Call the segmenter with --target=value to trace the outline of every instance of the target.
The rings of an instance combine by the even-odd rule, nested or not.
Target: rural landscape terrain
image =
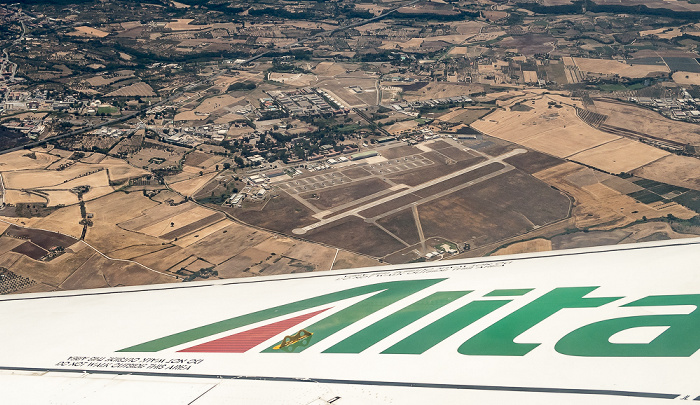
[[[474,1],[271,1],[159,0],[146,4],[124,0],[110,2],[33,0],[19,4],[0,2],[0,49],[0,294],[93,288],[307,272],[694,237],[700,234],[700,4],[694,1],[613,2],[604,0]]]

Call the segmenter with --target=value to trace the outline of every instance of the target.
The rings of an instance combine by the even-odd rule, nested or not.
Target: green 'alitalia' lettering
[[[120,352],[156,352],[230,330],[274,318],[370,293],[378,293],[327,318],[308,328],[314,335],[314,342],[316,343],[331,334],[358,320],[416,292],[431,286],[444,280],[438,279],[397,281],[380,283],[352,288],[286,304],[217,322],[160,338],[120,350]]]
[[[455,292],[437,292],[394,313],[362,330],[324,351],[324,353],[359,353],[376,343],[426,315],[469,293],[471,291],[457,291]]]
[[[700,295],[669,295],[665,296],[650,296],[627,304],[622,307],[659,306],[692,305],[697,308],[689,314],[648,315],[627,317],[605,320],[584,326],[564,336],[555,346],[555,350],[561,354],[578,356],[623,357],[689,357],[700,349],[700,312],[698,308],[700,304]],[[651,326],[668,326],[666,330],[650,342],[645,344],[610,343],[610,337],[621,331],[633,328]]]
[[[513,342],[515,338],[540,322],[562,309],[567,308],[583,308],[598,307],[618,299],[620,297],[582,298],[598,287],[567,287],[563,288],[557,288],[510,314],[469,339],[459,347],[458,352],[467,355],[522,356],[528,353],[540,344],[521,344]]]
[[[479,319],[510,302],[510,300],[490,300],[488,301],[473,301],[456,310],[416,332],[382,352],[389,354],[421,354],[469,325]]]
[[[298,352],[303,351],[327,337],[375,312],[379,311],[387,306],[420,290],[427,287],[426,280],[417,280],[413,281],[402,281],[400,285],[389,284],[392,288],[387,288],[380,292],[321,320],[312,325],[305,328],[313,333],[313,340],[309,345],[299,348]],[[274,345],[263,351],[268,352],[283,353],[273,349]]]

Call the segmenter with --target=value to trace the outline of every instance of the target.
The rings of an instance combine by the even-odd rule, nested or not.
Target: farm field
[[[468,95],[474,93],[484,92],[484,87],[477,84],[448,83],[440,82],[432,82],[427,85],[417,90],[410,91],[406,91],[404,95],[404,101],[413,101],[435,99]]]
[[[611,134],[585,124],[576,114],[575,110],[567,105],[566,98],[559,96],[549,96],[545,98],[523,101],[521,103],[533,109],[528,111],[514,111],[498,110],[471,125],[488,135],[531,148],[548,155],[584,164],[609,173],[632,172],[641,177],[693,189],[700,187],[696,174],[700,168],[700,162],[696,159],[673,155],[668,152],[634,140]],[[647,121],[649,131],[667,134],[679,129],[681,134],[663,136],[681,139],[684,127],[687,134],[698,129],[692,124],[648,117],[639,128],[643,128]],[[615,127],[610,122],[635,128],[636,116],[627,116],[620,110],[615,117],[616,121],[609,117],[600,128],[607,128]],[[615,103],[607,103],[617,109],[625,108],[628,112],[626,105]],[[641,110],[646,115],[655,113],[632,106],[638,115]],[[549,103],[561,103],[559,108]],[[598,109],[598,114],[610,111]],[[596,105],[601,103],[597,100]]]
[[[700,73],[694,72],[675,72],[672,76],[674,82],[684,85],[691,85],[700,86]]]
[[[153,97],[157,95],[154,91],[152,87],[146,83],[140,82],[142,83],[137,83],[126,86],[105,95],[108,97],[133,97],[138,96],[149,97]]]
[[[653,207],[639,202],[629,196],[606,185],[611,176],[572,162],[568,162],[537,172],[534,176],[572,196],[575,202],[572,213],[577,228],[590,228],[606,230],[612,229],[627,225],[644,217],[651,218],[665,217],[669,214],[686,219],[693,217],[695,213],[682,206],[674,203]]]
[[[219,174],[217,172],[212,172],[199,175],[189,174],[191,178],[169,183],[170,188],[179,193],[185,196],[192,196],[201,188]]]
[[[148,170],[152,170],[172,166],[176,166],[181,159],[182,155],[164,149],[156,148],[143,148],[137,153],[126,158],[130,165]]]
[[[655,137],[692,145],[700,145],[700,139],[698,125],[690,123],[668,119],[656,112],[633,104],[625,103],[614,100],[598,98],[594,100],[595,112],[609,116],[605,121],[605,125],[632,130],[641,133],[651,135]]]
[[[43,170],[37,169],[23,170],[19,170],[3,173],[6,188],[17,189],[30,189],[44,187],[61,186],[70,181],[87,175],[96,172],[100,167],[95,168],[91,165],[81,163],[77,163],[61,171],[55,170]]]
[[[457,123],[470,124],[475,121],[492,111],[491,109],[481,108],[458,108],[443,115],[437,117],[436,119],[440,121],[452,123]]]
[[[493,256],[514,254],[536,252],[548,251],[552,250],[552,241],[546,239],[540,238],[531,240],[515,243],[504,248],[500,249],[492,254]]]
[[[642,65],[640,64],[632,65],[617,61],[608,59],[576,58],[564,58],[565,63],[573,59],[574,63],[581,71],[605,74],[618,74],[616,75],[632,78],[640,78],[645,77],[652,73],[659,72],[666,73],[670,71],[666,65]]]
[[[21,150],[4,154],[0,157],[0,172],[6,172],[22,170],[42,169],[47,167],[54,162],[60,159],[60,157],[50,154],[41,152]]]
[[[605,143],[618,139],[620,137],[600,131],[589,126],[579,119],[574,109],[571,105],[572,100],[559,96],[536,96],[537,98],[523,102],[532,110],[526,111],[516,111],[498,110],[473,123],[472,127],[486,134],[536,150],[557,157],[564,158]],[[551,103],[557,103],[561,108],[551,108]]]
[[[79,27],[75,27],[76,32],[73,34],[78,35],[84,35],[102,38],[110,34],[108,33],[91,27],[85,26],[77,26]]]
[[[7,189],[4,196],[6,203],[10,204],[29,203],[47,203],[48,199],[40,194],[26,192],[24,191]]]
[[[671,154],[669,152],[625,138],[622,138],[584,151],[569,157],[570,160],[582,163],[586,165],[595,167],[610,173],[617,173],[628,172],[655,161]]]
[[[500,255],[546,251],[564,249],[570,249],[609,245],[686,238],[694,235],[686,233],[679,233],[669,222],[645,222],[607,231],[591,231],[585,232],[563,233],[550,238],[551,239],[540,238],[514,243],[499,249],[491,254],[495,256]]]
[[[700,160],[690,157],[670,155],[649,165],[641,167],[633,172],[637,176],[692,189],[696,190],[700,190],[700,176],[697,175],[700,173]]]
[[[231,276],[245,276],[247,272],[230,270],[232,263],[245,263],[245,255],[235,259],[238,255],[255,248],[267,257],[279,253],[278,261],[269,260],[268,266],[257,266],[257,274],[272,274],[329,269],[340,250],[304,241],[281,238],[271,233],[239,224],[225,218],[224,214],[187,202],[174,205],[148,198],[140,193],[111,192],[85,202],[86,210],[91,216],[90,226],[83,229],[79,205],[75,204],[60,208],[41,218],[18,218],[0,217],[4,221],[17,223],[12,225],[1,222],[6,231],[0,238],[0,264],[36,282],[30,288],[40,291],[147,284],[162,282],[175,282],[203,268],[213,268],[220,278]],[[371,260],[347,251],[342,255],[344,262],[372,263]],[[40,261],[55,246],[63,246],[66,252],[48,261]],[[161,201],[171,201],[179,195],[166,190]],[[206,165],[210,158],[204,154],[197,158]],[[106,169],[95,173],[106,176]],[[85,242],[78,241],[84,231]],[[24,226],[34,226],[42,229],[28,228]],[[94,174],[80,177],[86,179]]]
[[[91,154],[79,161],[70,159],[61,155],[62,150],[54,149],[49,154],[33,151],[28,153],[35,157],[27,157],[27,151],[23,155],[11,154],[3,156],[5,165],[0,165],[0,171],[6,191],[5,196],[6,202],[11,204],[28,203],[43,203],[51,207],[74,204],[78,202],[77,194],[70,190],[83,185],[90,188],[82,193],[85,200],[95,199],[113,192],[112,182],[119,183],[128,179],[142,176],[148,172],[142,169],[135,168],[122,160],[109,157],[99,154]],[[20,165],[26,163],[28,168],[23,170]],[[43,168],[35,167],[40,161]],[[94,160],[95,163],[86,163]]]
[[[400,131],[420,126],[443,134],[434,140],[376,142],[372,135],[362,150],[376,150],[378,156],[320,167],[307,162],[295,166],[301,172],[275,177],[262,192],[245,178],[261,171],[256,167],[230,167],[223,171],[224,162],[234,163],[227,148],[235,142],[191,148],[160,142],[151,129],[86,134],[60,145],[83,153],[52,146],[0,155],[5,202],[17,205],[1,209],[0,264],[36,282],[31,288],[48,290],[92,288],[206,278],[246,277],[444,259],[477,252],[499,254],[542,251],[560,247],[585,246],[598,240],[608,243],[683,237],[668,225],[657,222],[664,218],[689,219],[700,204],[697,160],[679,156],[597,127],[581,108],[607,115],[604,125],[633,130],[668,133],[677,142],[696,138],[695,126],[665,119],[645,109],[597,99],[570,97],[562,91],[504,86],[493,91],[491,85],[433,82],[417,78],[402,82],[395,78],[380,85],[403,88],[402,99],[395,88],[383,91],[383,99],[422,100],[473,94],[474,102],[451,110],[436,108],[420,121],[396,111],[387,112],[383,129]],[[241,120],[238,107],[266,96],[265,89],[284,87],[262,82],[265,61],[256,71],[216,77],[216,91],[191,90],[179,100],[177,117],[199,122],[191,125],[207,125],[225,116]],[[306,62],[306,74],[272,74],[273,79],[300,86],[314,85],[347,107],[377,105],[376,81],[388,67],[378,63],[374,72],[362,65]],[[399,46],[438,46],[431,42],[461,43],[474,40],[482,24],[459,24],[461,34],[403,40]],[[529,51],[550,45],[545,34],[528,34],[528,38],[509,41],[513,47]],[[608,61],[595,69],[634,75],[651,66]],[[293,120],[293,130],[283,135],[302,138],[323,124]],[[350,112],[347,119],[359,133],[344,132],[346,145],[366,133],[364,124],[356,125],[357,112]],[[261,84],[253,92],[226,91],[229,84],[246,80]],[[536,63],[523,69],[531,80],[548,76],[545,64]],[[117,96],[153,90],[138,82],[109,93]],[[235,187],[248,194],[238,207],[222,203]],[[478,68],[499,75],[510,65],[489,63]],[[261,132],[272,127],[286,121],[272,120],[256,128]],[[66,251],[53,259],[46,256],[57,245]],[[199,30],[184,20],[173,25],[188,30]],[[202,39],[183,39],[181,47],[202,43]],[[447,136],[467,133],[470,139]],[[463,46],[459,53],[476,52]],[[239,129],[250,135],[254,127]]]

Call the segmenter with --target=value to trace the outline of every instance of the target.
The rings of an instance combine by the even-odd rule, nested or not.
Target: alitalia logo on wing
[[[299,353],[321,342],[356,322],[422,290],[440,283],[446,279],[427,279],[384,282],[352,288],[266,309],[166,336],[120,350],[124,352],[158,352],[178,346],[180,352],[211,353],[245,353],[281,334],[296,332],[302,322],[319,319],[305,328],[313,334],[301,344],[288,346],[285,350],[274,350],[279,341],[261,351],[271,353]],[[652,314],[605,319],[582,326],[562,336],[555,345],[555,350],[563,355],[617,357],[689,357],[700,349],[700,314],[698,310],[700,294],[648,296],[619,306],[620,308],[649,307]],[[515,343],[517,337],[561,310],[571,308],[596,308],[617,301],[624,297],[588,297],[598,286],[555,288],[506,315],[466,340],[456,350],[463,355],[524,356],[537,347],[539,343]],[[425,326],[384,350],[386,354],[421,354],[478,320],[518,298],[531,293],[532,289],[496,290],[469,302]],[[410,324],[468,294],[473,291],[439,291],[405,306],[326,349],[322,353],[360,353]],[[621,332],[643,327],[655,327],[663,331],[650,341],[642,343],[613,343],[611,337]],[[694,311],[686,314],[654,314],[653,307],[692,306]],[[367,295],[363,300],[336,311],[328,311],[341,301]],[[269,323],[224,337],[211,337],[236,329],[263,322]]]

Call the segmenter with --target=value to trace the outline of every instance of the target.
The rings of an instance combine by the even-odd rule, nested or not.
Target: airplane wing
[[[623,404],[666,403],[672,400],[700,400],[700,271],[700,238],[671,241],[326,272],[164,285],[3,296],[0,300],[0,404],[316,404],[393,404],[460,403],[497,404],[510,403]]]

